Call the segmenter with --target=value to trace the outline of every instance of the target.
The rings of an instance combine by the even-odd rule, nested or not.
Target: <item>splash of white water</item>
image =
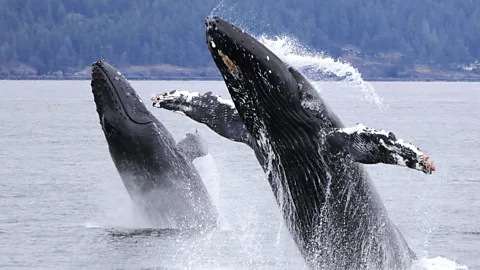
[[[141,209],[140,209],[128,199],[131,199],[127,197],[126,200],[116,200],[112,199],[104,203],[109,205],[106,210],[102,215],[97,218],[97,221],[93,222],[89,222],[85,223],[85,228],[123,228],[127,229],[146,228],[150,228],[153,226],[145,218]]]
[[[193,162],[200,174],[208,191],[209,191],[211,197],[214,204],[217,208],[220,206],[220,188],[218,171],[216,167],[215,161],[211,154],[207,154],[206,156],[199,158],[195,159]]]
[[[468,270],[468,266],[461,265],[455,262],[442,257],[437,257],[433,258],[423,258],[414,263],[412,267],[413,270]]]
[[[213,156],[209,152],[206,156],[195,159],[193,162],[200,174],[216,208],[217,208],[219,216],[219,220],[218,220],[220,227],[224,230],[230,230],[231,227],[227,220],[223,218],[221,211],[221,205],[220,196],[221,192],[220,183],[220,175],[218,174],[218,170],[217,165]]]
[[[365,100],[382,108],[388,107],[376,93],[372,85],[362,79],[360,72],[349,63],[339,61],[327,56],[322,53],[313,51],[301,45],[299,41],[292,37],[282,36],[271,38],[269,38],[263,35],[257,38],[257,39],[285,62],[297,69],[302,69],[307,68],[324,75],[334,75],[341,78],[344,78],[342,82],[347,86],[361,91]]]

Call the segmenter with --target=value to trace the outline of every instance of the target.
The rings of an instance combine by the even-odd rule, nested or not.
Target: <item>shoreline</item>
[[[475,77],[459,78],[447,78],[443,77],[435,78],[430,77],[426,78],[380,78],[382,77],[374,78],[363,78],[364,81],[369,82],[480,82],[480,78]],[[134,81],[143,81],[141,80],[150,81],[221,81],[223,77],[217,76],[207,77],[185,76],[128,76],[126,79]],[[50,80],[54,81],[73,80],[77,81],[90,80],[91,76],[50,76],[6,76],[4,77],[0,76],[0,81],[27,81],[25,80],[35,81]],[[343,81],[339,79],[320,79],[323,81]]]
[[[393,65],[379,62],[374,64],[367,64],[363,61],[352,59],[348,63],[358,72],[364,81],[393,82],[404,82],[408,81],[423,82],[480,82],[480,70],[470,71],[450,70],[446,68],[422,66],[418,65],[411,68],[405,68],[401,69]],[[171,81],[175,80],[190,81],[219,81],[223,79],[217,68],[213,65],[209,65],[200,67],[182,67],[163,64],[152,66],[126,66],[120,67],[121,73],[129,80],[154,80]],[[15,65],[2,67],[0,64],[0,80],[91,80],[91,67],[88,66],[80,70],[69,68],[68,71],[58,71],[39,74],[37,70],[27,65],[20,63],[16,63]],[[347,73],[336,74],[329,72],[321,73],[307,69],[304,71],[308,77],[315,81],[340,81],[344,80]]]

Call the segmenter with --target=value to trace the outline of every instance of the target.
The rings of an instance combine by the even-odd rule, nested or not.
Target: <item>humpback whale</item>
[[[92,65],[91,87],[101,126],[106,139],[111,157],[132,201],[143,209],[149,221],[158,226],[169,228],[195,230],[201,230],[213,228],[217,225],[218,213],[198,172],[192,163],[195,158],[205,156],[208,152],[206,145],[198,133],[188,133],[185,139],[176,144],[174,138],[158,119],[149,112],[142,100],[128,81],[117,69],[101,59]]]
[[[408,269],[416,258],[401,233],[390,219],[380,197],[362,164],[374,164],[381,163],[402,166],[431,174],[436,168],[426,155],[413,145],[397,138],[394,133],[369,128],[361,124],[347,128],[322,99],[318,92],[302,74],[282,61],[262,44],[241,29],[217,17],[211,17],[206,20],[206,39],[209,50],[217,67],[221,73],[232,100],[226,100],[209,92],[202,95],[185,91],[173,91],[157,95],[152,98],[153,106],[183,113],[194,120],[204,124],[223,137],[249,145],[253,150],[267,177],[290,233],[309,267],[313,269]]]

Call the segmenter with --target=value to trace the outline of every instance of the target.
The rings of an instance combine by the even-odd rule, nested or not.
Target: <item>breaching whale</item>
[[[216,65],[222,75],[233,102],[209,93],[202,95],[185,91],[176,91],[160,94],[152,98],[154,106],[181,112],[194,120],[205,124],[220,135],[234,141],[245,143],[251,147],[267,176],[288,228],[307,263],[312,269],[408,269],[416,257],[400,232],[389,218],[380,197],[361,163],[368,164],[382,163],[403,166],[422,171],[428,175],[435,170],[433,163],[416,147],[396,137],[392,132],[368,128],[361,124],[347,128],[321,98],[318,92],[300,72],[288,66],[262,44],[241,29],[217,17],[206,19],[206,32],[207,44]]]
[[[142,100],[124,76],[115,68],[104,61],[97,61],[92,66],[92,73],[91,86],[98,115],[108,146],[111,157],[132,200],[144,210],[148,218],[154,225],[169,228],[195,230],[201,230],[213,228],[217,225],[218,213],[198,172],[192,162],[196,158],[206,155],[208,150],[198,133],[193,134],[188,133],[186,138],[176,144],[174,138],[158,119],[148,111]]]

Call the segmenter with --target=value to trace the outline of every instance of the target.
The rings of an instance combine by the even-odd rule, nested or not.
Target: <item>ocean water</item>
[[[181,115],[147,106],[179,141],[187,133],[197,128],[208,142],[210,154],[194,161],[201,174],[221,215],[221,229],[203,235],[191,236],[145,229],[147,225],[132,204],[109,155],[94,104],[89,81],[0,81],[0,269],[305,269],[304,262],[285,227],[267,181],[251,150],[244,145],[232,142],[217,135],[204,126]],[[381,196],[390,216],[421,260],[415,265],[416,269],[480,269],[480,138],[480,83],[458,83],[380,82],[371,84],[387,106],[380,107],[366,101],[358,91],[338,83],[318,83],[322,96],[348,126],[360,122],[372,128],[383,128],[418,146],[435,161],[438,170],[431,175],[390,165],[368,165],[368,171]],[[131,81],[147,104],[154,93],[178,89],[203,92],[210,91],[229,97],[223,82],[169,81]]]

